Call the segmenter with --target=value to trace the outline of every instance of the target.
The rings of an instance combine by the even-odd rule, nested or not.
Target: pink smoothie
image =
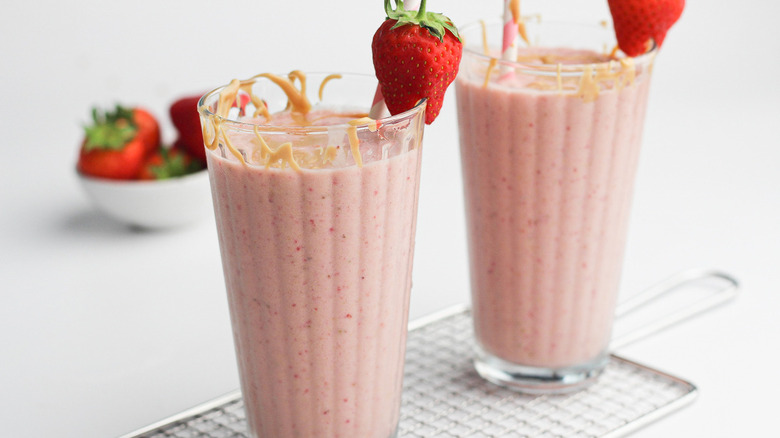
[[[251,162],[246,165],[218,149],[207,154],[235,342],[249,426],[257,438],[386,438],[394,436],[399,416],[419,178],[420,150],[419,139],[403,147],[409,149],[388,158],[369,160],[370,150],[392,150],[401,147],[389,134],[381,140],[363,140],[363,166],[282,169]],[[252,148],[253,133],[234,143],[237,148]],[[340,153],[349,150],[349,144],[338,144]]]
[[[456,87],[470,254],[470,267],[474,323],[478,344],[486,353],[513,364],[545,368],[562,368],[600,359],[605,352],[609,341],[626,237],[634,177],[638,159],[650,79],[649,68],[616,63],[612,66],[618,77],[598,82],[597,94],[579,78],[562,78],[554,73],[545,78],[496,70],[485,85],[485,64],[462,65]],[[583,58],[564,50],[551,50],[544,53],[557,56],[553,63]],[[584,53],[595,61],[602,56]]]

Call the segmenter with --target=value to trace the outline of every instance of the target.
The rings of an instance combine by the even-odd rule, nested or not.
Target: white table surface
[[[339,19],[328,2],[197,1],[139,2],[6,2],[0,15],[0,85],[2,148],[7,152],[0,166],[0,437],[115,437],[237,388],[237,379],[214,222],[211,216],[188,228],[164,232],[136,232],[103,217],[90,206],[73,172],[81,131],[92,104],[132,103],[146,105],[163,120],[167,141],[173,138],[166,107],[175,97],[264,71],[323,70],[371,72],[369,40],[382,18],[381,1],[339,2],[352,9]],[[780,33],[775,24],[780,8],[776,2],[756,0],[744,3],[690,1],[680,24],[670,32],[655,68],[621,292],[627,296],[673,273],[690,267],[721,268],[741,279],[743,294],[732,304],[620,351],[627,357],[689,379],[701,389],[695,404],[636,433],[636,437],[707,436],[777,436],[776,399],[780,392],[777,365],[780,361],[780,141],[776,132],[780,121]],[[426,131],[411,318],[468,300],[468,273],[453,92],[437,122]],[[563,16],[605,17],[606,0],[548,2],[527,0],[523,10]],[[429,0],[429,10],[445,10],[459,24],[498,14],[495,9],[473,10],[465,0]]]

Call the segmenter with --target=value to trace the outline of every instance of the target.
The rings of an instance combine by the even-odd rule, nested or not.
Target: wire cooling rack
[[[470,312],[464,307],[456,307],[411,323],[408,340],[399,438],[527,438],[600,437],[613,438],[623,436],[689,403],[695,398],[696,388],[689,382],[613,355],[608,366],[596,383],[581,391],[564,395],[525,395],[496,386],[481,379],[474,370],[471,362],[473,343]],[[243,403],[239,392],[234,392],[128,435],[121,438],[247,438]]]

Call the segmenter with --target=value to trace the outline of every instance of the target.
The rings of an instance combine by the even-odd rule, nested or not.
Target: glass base
[[[574,392],[582,389],[595,382],[596,378],[602,373],[608,362],[608,355],[605,353],[586,363],[568,367],[558,368],[549,368],[520,365],[506,361],[478,349],[477,355],[474,360],[474,365],[477,372],[481,377],[490,382],[516,391],[533,394],[558,394]]]
[[[395,428],[393,431],[387,438],[397,438],[398,436],[398,430],[399,428],[397,424]],[[261,437],[250,431],[248,432],[250,437],[251,438],[263,438]]]

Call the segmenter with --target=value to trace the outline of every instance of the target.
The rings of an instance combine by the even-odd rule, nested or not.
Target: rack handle
[[[679,273],[633,296],[618,304],[615,315],[616,321],[640,309],[646,305],[684,287],[707,281],[720,280],[724,285],[715,289],[713,293],[678,310],[653,320],[648,323],[612,339],[610,348],[614,350],[628,345],[699,315],[707,311],[731,301],[739,294],[739,281],[732,276],[724,272],[713,269],[691,269]]]

